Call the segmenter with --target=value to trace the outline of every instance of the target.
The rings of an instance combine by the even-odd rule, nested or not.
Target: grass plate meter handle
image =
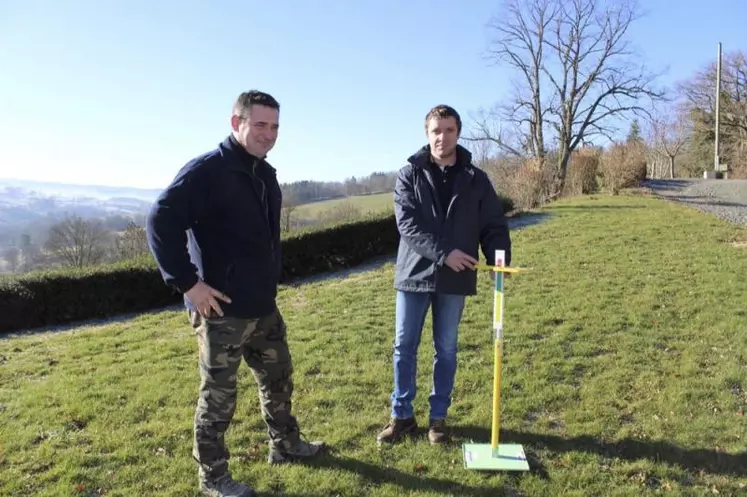
[[[495,265],[491,266],[483,264],[477,266],[476,270],[490,270],[495,272],[494,285],[493,320],[493,333],[494,365],[491,440],[490,444],[467,443],[463,445],[464,468],[478,470],[521,471],[528,471],[529,467],[526,455],[521,444],[515,444],[499,443],[500,423],[501,379],[502,371],[504,318],[505,302],[504,273],[519,273],[530,268],[510,268],[505,266],[505,250],[495,250]]]

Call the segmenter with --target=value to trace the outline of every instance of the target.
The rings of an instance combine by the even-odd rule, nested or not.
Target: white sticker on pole
[[[496,335],[496,339],[500,339],[503,326],[504,302],[504,273],[500,272],[494,272],[495,278],[494,318],[493,325]],[[501,267],[505,267],[505,250],[495,250],[495,266]]]

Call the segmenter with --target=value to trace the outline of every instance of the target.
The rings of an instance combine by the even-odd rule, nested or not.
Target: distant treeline
[[[392,191],[395,185],[396,171],[391,172],[375,172],[368,176],[359,178],[351,177],[342,182],[299,181],[290,183],[283,183],[282,188],[287,205],[291,203],[297,205],[322,200],[357,195],[361,195]]]

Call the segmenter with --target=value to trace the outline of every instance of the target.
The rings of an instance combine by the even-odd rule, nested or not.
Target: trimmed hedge
[[[70,323],[76,321],[107,318],[127,313],[141,312],[182,302],[182,295],[164,284],[153,258],[149,255],[133,260],[81,269],[64,269],[30,273],[17,277],[0,277],[0,333],[4,332]],[[355,222],[345,222],[307,229],[283,237],[282,244],[283,256],[282,283],[335,270],[344,269],[363,263],[373,258],[396,253],[399,237],[393,213],[372,215]],[[502,199],[506,213],[514,210],[510,199]]]
[[[30,273],[19,277],[0,278],[0,332],[63,324],[81,320],[106,318],[126,313],[139,312],[182,302],[182,295],[165,285],[152,257],[148,255],[139,259],[81,269],[66,269]],[[305,230],[282,239],[283,261],[282,282],[357,265],[375,257],[390,254],[396,251],[399,237],[393,215],[369,217],[354,223],[341,223],[330,225],[323,230]]]
[[[120,314],[143,311],[179,302],[182,296],[165,285],[151,257],[109,265],[103,265],[81,270],[60,270],[30,273],[17,278],[0,280],[0,332],[68,323],[73,321],[109,317]]]
[[[329,225],[326,229],[295,233],[283,239],[283,270],[280,282],[287,282],[295,279],[319,274],[335,270],[348,268],[365,262],[375,257],[386,255],[396,252],[399,241],[399,236],[393,214],[385,216],[371,216],[353,223],[344,223]]]

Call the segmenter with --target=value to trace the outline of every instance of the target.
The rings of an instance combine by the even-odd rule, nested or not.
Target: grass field
[[[349,203],[359,209],[361,213],[386,211],[393,208],[393,193],[388,192],[379,194],[354,196],[311,203],[301,205],[296,209],[295,213],[299,218],[306,219],[312,219],[317,218],[323,213],[334,209],[345,203]]]
[[[515,232],[515,265],[533,266],[536,271],[507,279],[502,441],[524,444],[532,466],[528,474],[478,473],[463,469],[460,444],[467,441],[490,442],[492,365],[491,328],[492,296],[488,277],[481,279],[479,296],[469,299],[460,336],[460,363],[449,422],[455,430],[453,444],[431,448],[424,434],[395,447],[376,448],[375,436],[389,414],[393,309],[392,264],[349,277],[282,289],[279,301],[288,325],[295,366],[295,411],[309,439],[323,438],[331,444],[330,453],[307,465],[269,467],[265,462],[267,451],[254,383],[246,366],[241,366],[238,414],[227,436],[234,476],[255,486],[263,495],[308,496],[536,496],[747,495],[747,433],[744,412],[747,407],[747,253],[730,242],[747,240],[746,232],[681,206],[643,197],[600,197],[561,201],[544,209],[545,221]],[[0,495],[84,496],[196,496],[196,470],[190,457],[192,425],[197,384],[196,343],[182,312],[159,312],[108,325],[0,340]],[[424,425],[431,368],[429,317],[421,346],[416,412]]]

